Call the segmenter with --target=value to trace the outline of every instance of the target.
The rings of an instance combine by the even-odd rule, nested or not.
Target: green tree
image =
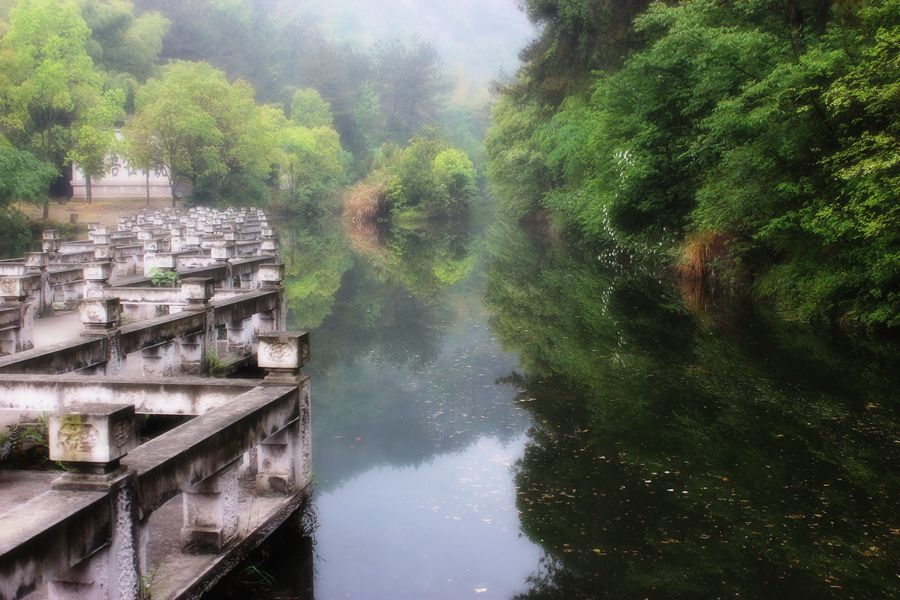
[[[441,198],[447,209],[454,207],[468,204],[477,193],[476,178],[476,171],[470,158],[463,151],[453,148],[448,148],[438,153],[433,160],[432,169],[438,189],[437,195]]]
[[[31,240],[31,232],[25,219],[13,206],[14,202],[25,201],[40,203],[46,198],[49,185],[57,175],[56,169],[51,165],[39,159],[29,152],[16,149],[4,138],[0,136],[0,178],[0,257],[7,258],[21,255]]]
[[[111,158],[115,153],[117,142],[113,124],[122,117],[122,108],[124,101],[124,93],[117,88],[104,94],[103,101],[89,110],[84,119],[73,131],[72,144],[67,155],[67,160],[71,162],[74,168],[79,168],[85,176],[86,200],[89,205],[92,201],[92,179],[104,175],[110,166]]]
[[[424,42],[418,41],[409,44],[398,42],[380,44],[374,51],[374,81],[379,93],[381,106],[389,139],[402,144],[426,124],[434,122],[443,97],[448,90],[448,83],[442,72],[440,58],[434,47]]]
[[[176,186],[180,180],[188,180],[211,194],[227,191],[227,185],[243,177],[259,182],[267,181],[275,153],[274,133],[255,103],[252,87],[242,81],[230,83],[223,73],[204,63],[178,62],[163,67],[160,79],[152,79],[136,93],[136,115],[126,126],[125,134],[127,154],[137,165],[162,167],[168,175],[174,205],[176,201]]]
[[[298,89],[293,95],[291,105],[291,120],[304,127],[310,128],[319,127],[333,127],[333,118],[330,106],[315,89]]]
[[[171,23],[158,12],[147,12],[136,16],[133,3],[129,0],[78,0],[81,14],[91,31],[91,35],[87,46],[94,63],[104,72],[107,86],[122,88],[126,93],[126,107],[133,109],[134,93],[139,85],[156,72],[158,60],[163,48],[163,40]]]
[[[900,3],[896,0],[873,0],[861,5],[812,0],[723,3],[712,0],[691,0],[674,4],[654,3],[634,21],[634,32],[643,42],[612,71],[594,73],[588,86],[568,80],[558,103],[548,103],[540,85],[568,75],[555,67],[543,73],[536,55],[496,108],[487,146],[497,191],[508,214],[520,217],[548,208],[558,223],[587,239],[615,244],[641,254],[669,251],[692,265],[684,270],[708,281],[749,281],[753,294],[776,302],[785,313],[807,319],[860,322],[873,328],[900,326],[898,210],[897,60]],[[542,35],[570,35],[566,23],[597,22],[586,2],[528,2],[535,19],[550,24]],[[601,41],[582,41],[602,52]],[[552,55],[567,48],[547,46]]]
[[[86,47],[90,32],[74,3],[60,0],[20,0],[11,11],[9,26],[3,38],[0,59],[4,76],[0,82],[0,123],[12,140],[33,150],[39,157],[61,169],[71,146],[74,131],[88,119],[92,108],[103,102],[102,77],[89,56]],[[48,199],[44,200],[44,218],[48,213]]]

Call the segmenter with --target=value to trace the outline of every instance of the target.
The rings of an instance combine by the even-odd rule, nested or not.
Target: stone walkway
[[[58,312],[54,316],[35,319],[33,331],[33,342],[35,348],[42,348],[78,338],[83,330],[78,311],[68,311],[66,312]]]

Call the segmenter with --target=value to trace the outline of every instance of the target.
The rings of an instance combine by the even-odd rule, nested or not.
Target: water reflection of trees
[[[315,219],[284,220],[279,225],[280,253],[285,263],[285,285],[289,324],[291,328],[309,330],[317,327],[332,313],[335,296],[340,288],[343,275],[353,266],[353,256],[345,241],[338,220],[326,216]]]
[[[515,392],[494,382],[511,368],[511,359],[499,352],[479,310],[481,289],[477,284],[473,236],[466,223],[447,223],[412,229],[305,223],[281,234],[288,268],[287,288],[292,327],[312,327],[314,358],[307,372],[313,377],[316,415],[314,421],[315,466],[322,489],[327,489],[352,475],[378,465],[415,466],[441,453],[464,449],[481,435],[509,438],[523,431],[526,415],[509,402]]]
[[[544,246],[513,229],[494,231],[487,297],[495,330],[506,347],[520,352],[523,372],[508,378],[519,390],[518,402],[536,417],[524,458],[516,466],[518,504],[525,533],[545,548],[545,558],[522,598],[777,596],[788,597],[880,597],[900,593],[892,559],[900,549],[896,518],[898,434],[895,392],[898,385],[896,347],[863,340],[847,340],[748,313],[719,330],[685,310],[677,293],[660,281],[555,247]]]

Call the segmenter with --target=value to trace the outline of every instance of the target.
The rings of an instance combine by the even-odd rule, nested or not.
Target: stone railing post
[[[260,255],[277,256],[277,242],[275,236],[262,236],[260,250]]]
[[[183,507],[183,525],[181,533],[185,552],[219,554],[237,539],[239,518],[238,511],[239,488],[237,459],[213,475],[199,483],[182,491]]]
[[[226,322],[226,332],[227,342],[226,347],[228,350],[243,354],[251,352],[253,342],[253,316],[247,318],[230,320]]]
[[[120,466],[120,460],[137,445],[134,405],[85,404],[71,406],[66,412],[51,415],[48,424],[50,458],[66,465],[70,470],[52,483],[52,489],[71,492],[88,491],[105,491],[110,495],[111,525],[109,543],[99,551],[51,581],[47,587],[50,600],[88,599],[93,600],[141,600],[141,566],[144,547],[139,539],[136,503],[136,473]]]
[[[106,363],[100,367],[106,375],[120,375],[124,369],[124,357],[121,348],[119,327],[121,323],[121,305],[118,298],[90,298],[79,302],[79,310],[82,324],[84,329],[82,335],[89,337],[106,337],[108,344],[108,353]]]
[[[52,229],[42,231],[42,248],[43,252],[54,254],[58,252],[61,245],[60,237],[58,230]]]
[[[83,277],[85,282],[83,296],[84,299],[96,299],[103,298],[105,293],[105,289],[109,287],[109,281],[112,271],[112,264],[109,262],[95,262],[86,264],[83,269],[84,273]]]
[[[39,289],[36,300],[36,310],[39,315],[44,316],[53,314],[53,292],[51,287],[49,274],[50,254],[46,252],[30,252],[25,254],[25,266],[28,271],[40,274]]]
[[[20,317],[18,330],[10,334],[16,339],[10,340],[9,347],[14,352],[18,352],[33,349],[34,306],[28,297],[28,277],[18,276],[0,278],[0,295],[3,305],[18,308]]]
[[[178,340],[180,369],[182,373],[193,375],[205,374],[208,369],[208,361],[209,353],[216,351],[216,333],[214,313],[215,308],[210,305],[211,300],[215,293],[213,278],[186,278],[181,282],[182,295],[186,302],[183,311],[206,312],[206,325],[203,332],[182,337]],[[210,340],[210,329],[213,336]]]
[[[278,292],[278,307],[275,311],[259,314],[259,332],[280,331],[286,329],[286,314],[285,293],[282,285],[285,275],[285,266],[283,262],[275,262],[268,264],[259,265],[258,276],[261,289],[266,290],[274,290]]]
[[[310,427],[311,409],[308,379],[300,375],[300,370],[309,360],[309,335],[304,332],[282,332],[261,333],[259,337],[258,366],[266,370],[266,383],[277,384],[299,384],[299,418],[257,446],[256,451],[256,488],[258,494],[287,494],[305,487],[309,482],[311,463],[311,440]]]
[[[175,373],[175,342],[166,342],[142,349],[141,354],[142,375],[145,377],[172,377]]]

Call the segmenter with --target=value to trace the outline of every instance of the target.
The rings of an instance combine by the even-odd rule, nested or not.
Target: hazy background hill
[[[475,84],[485,84],[502,69],[510,74],[517,69],[518,53],[535,35],[535,29],[513,0],[463,0],[424,2],[411,0],[279,0],[279,10],[303,17],[304,21],[315,22],[339,39],[365,46],[395,39],[406,40],[416,37],[433,45],[439,52],[449,72]]]

